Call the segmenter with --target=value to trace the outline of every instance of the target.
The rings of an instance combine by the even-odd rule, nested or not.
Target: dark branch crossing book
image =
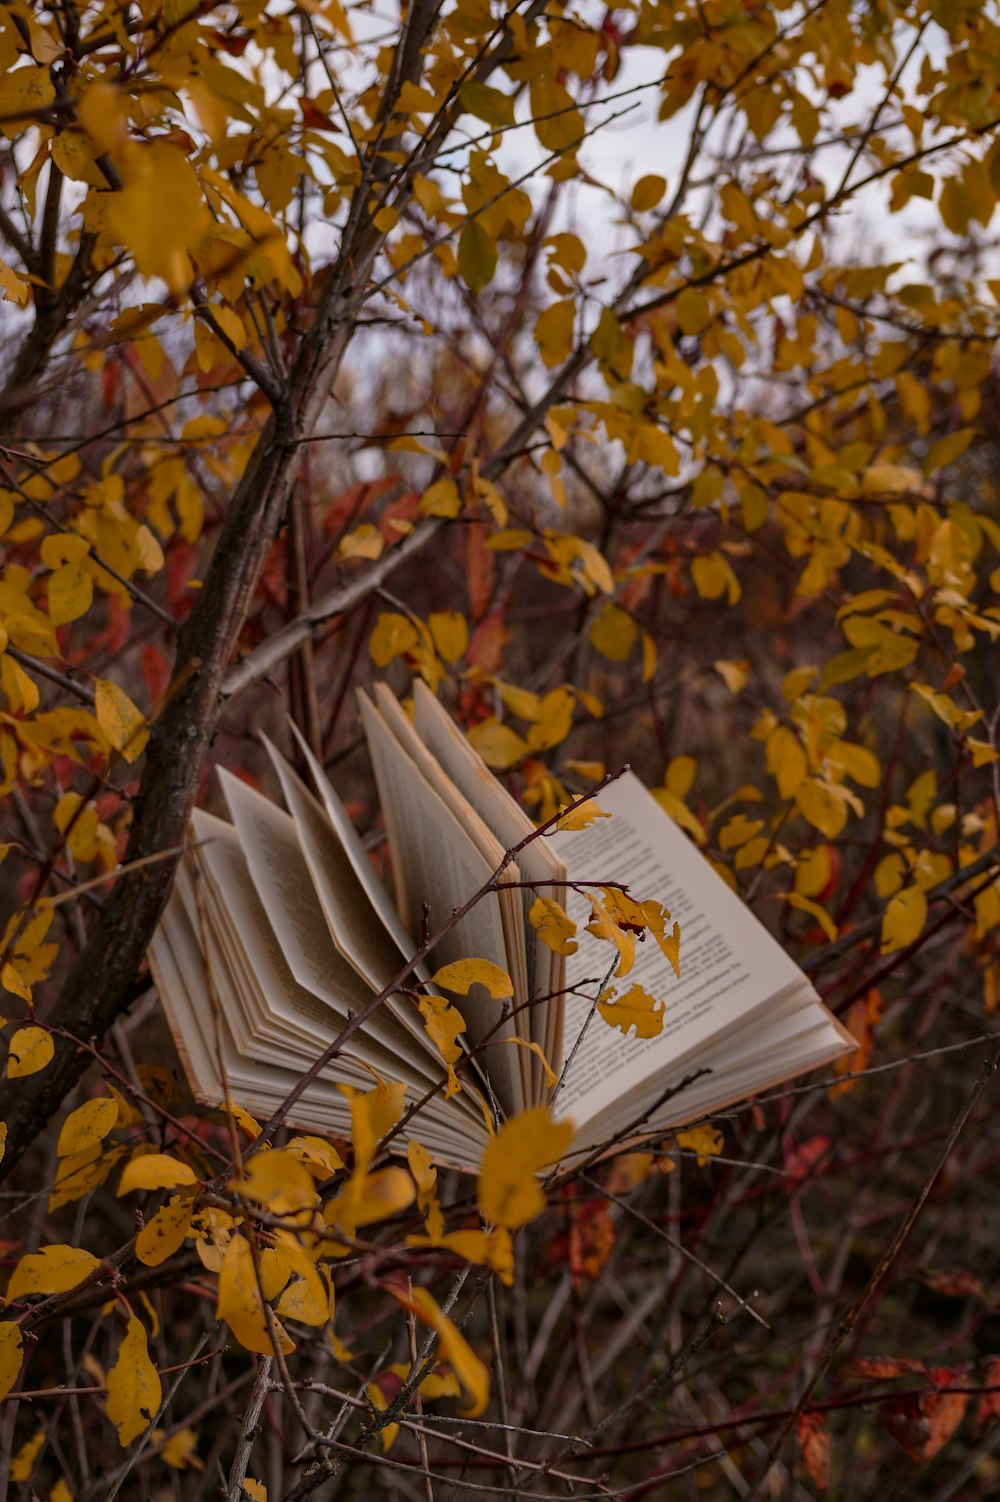
[[[491,878],[507,850],[520,846],[501,882],[448,930],[396,994],[390,993],[296,1102],[290,1117],[299,1128],[349,1135],[350,1102],[340,1085],[367,1091],[380,1078],[404,1084],[408,1106],[430,1097],[407,1121],[397,1141],[413,1136],[443,1162],[477,1168],[493,1121],[542,1104],[573,1120],[577,1131],[568,1159],[690,1121],[833,1060],[855,1045],[793,961],[631,772],[604,787],[595,800],[603,815],[584,827],[534,837],[531,819],[482,761],[429,689],[417,681],[412,720],[383,684],[360,703],[391,855],[395,901],[390,898],[325,770],[303,744],[311,789],[268,742],[285,810],[225,770],[219,772],[231,823],[196,810],[173,894],[150,950],[154,977],[194,1095],[208,1105],[230,1098],[266,1119],[347,1023],[393,983],[426,934],[434,935]],[[633,944],[634,962],[626,976],[607,978],[617,950],[590,932],[599,884],[624,886],[636,901],[656,900],[680,926],[679,975],[652,934]],[[457,960],[488,960],[510,976],[510,996],[493,996],[481,984],[452,1001],[464,1023],[455,1070],[461,1088],[447,1093],[448,1070],[427,1026],[429,973]],[[561,905],[577,928],[561,954],[544,942],[529,916],[539,896]],[[657,1003],[657,1021],[624,1031],[605,1020],[636,984]]]

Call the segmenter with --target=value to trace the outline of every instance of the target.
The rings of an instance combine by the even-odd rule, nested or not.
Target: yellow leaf
[[[261,1125],[246,1110],[231,1099],[227,1099],[225,1103],[225,1109],[232,1117],[234,1121],[247,1135],[252,1140],[256,1140],[262,1130]]]
[[[637,212],[645,212],[652,209],[660,202],[667,188],[667,181],[661,176],[650,174],[640,178],[633,187],[630,200],[632,209]]]
[[[428,1291],[420,1287],[412,1289],[412,1296],[408,1297],[395,1289],[389,1289],[393,1296],[404,1307],[413,1311],[432,1329],[438,1334],[440,1354],[448,1361],[470,1400],[470,1405],[465,1411],[466,1417],[476,1417],[485,1410],[489,1394],[489,1376],[485,1366],[474,1353],[453,1323],[439,1308]]]
[[[550,368],[560,363],[568,357],[572,348],[576,314],[576,306],[574,298],[567,298],[553,304],[542,312],[535,325],[534,334],[543,363]]]
[[[578,945],[572,937],[576,932],[576,925],[554,899],[538,896],[528,913],[529,921],[538,934],[539,939],[557,954],[570,955],[577,951]]]
[[[418,1007],[425,1021],[427,1035],[448,1067],[448,1078],[445,1094],[447,1099],[461,1090],[453,1066],[462,1055],[462,1050],[457,1041],[465,1029],[465,1020],[456,1007],[444,1004],[441,998],[428,996],[418,998]]]
[[[528,729],[527,742],[532,753],[537,753],[559,744],[566,738],[572,728],[575,705],[575,696],[567,687],[562,686],[546,694],[538,704],[537,719]]]
[[[273,1355],[275,1342],[285,1355],[294,1350],[294,1345],[275,1316],[265,1312],[249,1243],[242,1235],[233,1235],[226,1250],[219,1275],[216,1317],[225,1320],[235,1337],[245,1349],[261,1354]]]
[[[148,1354],[146,1334],[143,1325],[135,1316],[131,1316],[114,1365],[107,1373],[107,1415],[117,1429],[120,1445],[126,1447],[146,1430],[155,1417],[161,1401],[162,1391],[160,1377]]]
[[[29,292],[29,285],[21,280],[13,270],[0,260],[0,291],[3,295],[3,300],[10,301],[22,306],[27,303]]]
[[[926,684],[912,683],[908,686],[927,702],[936,715],[955,731],[964,732],[983,717],[983,710],[959,710],[948,696],[935,691]]]
[[[922,932],[927,916],[927,898],[921,887],[915,885],[901,891],[892,897],[883,916],[881,952],[887,955],[912,943]]]
[[[649,932],[651,932],[663,954],[670,961],[676,977],[680,978],[680,961],[679,957],[680,935],[679,923],[674,922],[671,934],[666,933],[666,924],[671,921],[671,913],[654,900],[647,900],[640,905]]]
[[[717,551],[693,559],[691,565],[692,578],[698,593],[702,598],[716,599],[726,594],[730,605],[737,603],[741,595],[741,587],[737,578],[727,560]]]
[[[587,829],[599,819],[613,817],[601,809],[594,799],[587,799],[565,812],[560,814],[556,827],[560,832],[574,832]]]
[[[91,1149],[103,1140],[116,1124],[118,1117],[118,1105],[114,1100],[104,1097],[89,1100],[72,1112],[65,1120],[59,1134],[56,1150],[59,1157],[64,1157]]]
[[[7,1072],[8,1078],[21,1078],[39,1071],[47,1066],[54,1056],[54,1043],[50,1034],[40,1027],[30,1025],[17,1029],[10,1039]],[[4,984],[7,989],[14,990],[13,986],[9,985],[5,975]]]
[[[721,1153],[724,1143],[723,1135],[714,1127],[708,1124],[680,1131],[675,1134],[679,1146],[684,1150],[696,1153],[698,1167],[704,1166],[710,1158]]]
[[[0,1401],[8,1395],[19,1375],[22,1363],[22,1338],[20,1330],[17,1325],[8,1320],[0,1323]],[[31,1474],[29,1465],[27,1474]],[[28,1479],[24,1477],[13,1479]]]
[[[835,839],[843,830],[847,816],[846,803],[828,785],[815,778],[806,778],[796,790],[794,796],[797,807],[806,820],[830,839]]]
[[[832,871],[832,863],[829,846],[825,844],[818,844],[801,855],[796,866],[794,882],[795,890],[803,896],[814,898],[828,886]]]
[[[197,1176],[190,1166],[166,1154],[153,1153],[135,1157],[124,1168],[117,1192],[118,1196],[137,1190],[151,1190],[196,1184]]]
[[[780,724],[769,734],[766,745],[766,763],[768,771],[776,780],[780,797],[786,799],[792,798],[805,779],[807,771],[807,760],[805,750],[798,736],[786,726]]]
[[[713,665],[715,670],[723,680],[732,694],[739,694],[745,686],[749,675],[749,665],[746,661],[716,660]]]
[[[797,891],[781,895],[793,908],[807,913],[814,917],[821,927],[829,940],[833,941],[837,936],[838,928],[823,908],[817,903],[800,892]]]
[[[986,742],[970,736],[966,743],[971,753],[973,766],[977,768],[1000,759],[1000,754]]]
[[[633,1027],[637,1038],[650,1038],[658,1036],[662,1031],[664,1015],[664,1003],[653,998],[639,984],[633,984],[621,998],[617,998],[615,987],[609,987],[598,1003],[598,1011],[608,1025],[619,1029],[626,1037]]]
[[[130,1151],[124,1143],[101,1149],[100,1144],[93,1144],[83,1150],[60,1159],[46,1206],[50,1212],[66,1204],[74,1202],[90,1191],[104,1183],[117,1164]]]
[[[49,616],[54,626],[76,621],[89,610],[93,599],[93,576],[84,563],[70,562],[58,568],[49,576],[46,587]]]
[[[412,1236],[406,1239],[408,1245],[421,1248],[438,1247],[450,1251],[464,1260],[478,1265],[489,1266],[495,1271],[506,1286],[511,1286],[513,1282],[514,1260],[513,1246],[509,1231],[504,1227],[496,1227],[492,1231],[474,1230],[459,1231],[443,1235],[424,1237]]]
[[[22,1445],[11,1460],[10,1477],[12,1481],[23,1482],[29,1480],[36,1459],[44,1443],[45,1437],[44,1431],[39,1430]],[[5,1395],[2,1389],[2,1381],[0,1381],[0,1397]],[[0,1334],[0,1347],[4,1341]]]
[[[450,519],[458,516],[462,507],[461,495],[455,482],[449,478],[444,478],[431,485],[424,493],[420,502],[419,508],[422,514]]]
[[[106,226],[117,242],[130,250],[141,275],[162,278],[174,295],[184,295],[194,275],[187,251],[197,249],[211,224],[196,172],[179,149],[166,143],[155,142],[147,146],[130,145],[125,160],[126,187],[109,195],[104,209]]]
[[[419,643],[419,634],[414,624],[407,616],[397,613],[385,613],[380,615],[372,632],[369,644],[370,654],[376,666],[383,667],[400,655],[413,650]]]
[[[589,638],[595,649],[604,657],[612,661],[625,661],[630,655],[638,634],[638,629],[631,616],[610,601],[605,601],[589,627]]]
[[[500,723],[493,716],[468,731],[469,742],[489,767],[500,770],[509,768],[521,761],[529,752],[528,743],[508,726]]]
[[[345,1165],[339,1152],[331,1144],[317,1136],[299,1136],[292,1139],[286,1144],[285,1151],[303,1162],[315,1177],[323,1179],[332,1177],[338,1172],[344,1169]]]
[[[310,1211],[319,1205],[312,1177],[303,1163],[296,1157],[280,1149],[257,1152],[245,1166],[242,1176],[231,1180],[228,1187],[248,1199],[265,1206],[276,1215],[293,1214],[303,1209]]]
[[[515,1229],[526,1224],[544,1210],[545,1200],[536,1176],[542,1169],[562,1157],[572,1141],[575,1129],[569,1120],[555,1121],[546,1107],[531,1107],[507,1121],[487,1145],[477,1184],[477,1202],[485,1220],[490,1224]]]
[[[171,1468],[179,1470],[193,1466],[199,1469],[204,1468],[197,1456],[197,1435],[194,1429],[185,1426],[170,1436],[161,1446],[158,1453],[160,1459]]]
[[[49,1496],[49,1502],[74,1502],[73,1496],[68,1485],[64,1479],[61,1478],[56,1481],[51,1490]]]
[[[338,552],[345,557],[358,557],[370,560],[374,560],[381,556],[384,546],[384,539],[380,531],[369,523],[364,523],[342,538],[338,546]]]
[[[291,1319],[315,1328],[323,1327],[330,1319],[329,1299],[316,1299],[314,1290],[306,1280],[298,1278],[287,1285],[276,1306],[276,1312],[284,1319]]]
[[[368,1395],[373,1405],[380,1413],[385,1411],[389,1405],[387,1400],[379,1384],[373,1380],[368,1382],[366,1389]],[[400,1431],[400,1425],[396,1423],[383,1424],[381,1431],[381,1442],[383,1453],[387,1453],[394,1443]]]
[[[266,1485],[262,1481],[251,1478],[245,1477],[242,1483],[242,1490],[252,1502],[267,1502],[268,1494]]]
[[[121,753],[128,762],[136,760],[145,748],[149,735],[143,716],[124,691],[111,681],[95,678],[95,709],[99,727],[113,748]]]
[[[6,1298],[11,1301],[27,1294],[41,1293],[47,1295],[64,1292],[74,1288],[100,1266],[98,1259],[85,1249],[60,1244],[43,1247],[36,1253],[24,1255],[16,1266],[7,1289]]]
[[[466,618],[457,611],[443,610],[430,613],[428,623],[436,650],[442,659],[449,664],[457,662],[465,653],[469,644],[469,630]]]
[[[603,903],[597,897],[590,897],[592,913],[591,920],[586,926],[589,933],[600,940],[611,943],[618,951],[620,959],[614,975],[621,977],[627,974],[634,964],[635,946],[635,933],[621,927],[613,909],[606,897]]]
[[[365,1170],[355,1173],[338,1196],[324,1207],[324,1218],[328,1226],[340,1229],[346,1236],[353,1236],[355,1229],[389,1218],[411,1205],[415,1197],[415,1187],[411,1178],[402,1168],[390,1167],[370,1174]]]
[[[680,294],[676,303],[677,322],[682,333],[689,336],[694,336],[703,332],[711,321],[711,308],[705,293],[695,287],[687,287]]]
[[[472,986],[477,983],[485,986],[492,998],[498,1000],[510,998],[513,993],[513,986],[508,973],[492,962],[478,959],[464,959],[452,962],[436,971],[432,979],[434,984],[441,989],[455,992],[460,995],[467,996]]]
[[[479,293],[493,281],[498,261],[498,248],[496,240],[491,237],[478,219],[472,219],[464,227],[459,237],[457,259],[459,275],[473,293]]]
[[[194,1209],[194,1197],[173,1196],[166,1204],[157,1211],[138,1233],[136,1240],[136,1255],[139,1261],[148,1266],[158,1266],[175,1253],[183,1244],[189,1232]]]

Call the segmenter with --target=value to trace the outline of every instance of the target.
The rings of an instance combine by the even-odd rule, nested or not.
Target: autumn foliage
[[[3,1205],[0,1345],[0,1492],[28,1499],[397,1497],[658,1495],[986,1497],[998,1482],[996,1111],[990,1100],[1000,988],[1000,524],[996,437],[1000,276],[991,231],[1000,190],[1000,17],[994,0],[630,0],[622,4],[412,0],[400,7],[294,0],[9,0],[0,10],[0,534],[0,775],[3,785]],[[265,781],[258,729],[287,745],[286,714],[344,787],[377,861],[385,861],[352,691],[381,676],[404,698],[420,675],[537,820],[548,820],[625,762],[792,953],[860,1043],[843,1067],[566,1176],[552,1175],[568,1131],[540,1109],[498,1124],[476,1179],[383,1146],[405,1110],[401,1086],[383,1078],[351,1096],[350,1141],[270,1130],[234,1100],[212,1112],[191,1101],[144,962],[196,801],[213,802],[215,764]],[[685,963],[655,893],[595,892],[592,922],[622,958],[648,940]],[[627,983],[600,998],[601,1024],[648,1037],[663,1020]],[[572,942],[561,907],[539,891],[531,922],[553,948]],[[447,1062],[456,1020],[425,997],[421,1011]]]

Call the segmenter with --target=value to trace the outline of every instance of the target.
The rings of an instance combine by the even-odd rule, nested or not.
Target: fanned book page
[[[600,818],[538,837],[527,815],[484,764],[426,686],[417,682],[412,722],[384,688],[359,698],[392,859],[393,896],[383,887],[342,803],[315,757],[302,745],[312,791],[270,743],[266,744],[287,811],[227,772],[219,772],[232,823],[197,813],[170,903],[151,947],[151,964],[192,1090],[207,1105],[229,1098],[267,1118],[308,1074],[290,1119],[303,1128],[346,1134],[351,1126],[346,1088],[364,1090],[381,1078],[403,1085],[408,1108],[394,1145],[416,1138],[444,1164],[477,1169],[492,1125],[532,1105],[546,1105],[577,1128],[566,1162],[698,1117],[836,1058],[855,1045],[797,966],[633,775],[627,772],[600,792]],[[431,973],[463,959],[486,960],[509,978],[509,996],[475,983],[461,995],[434,994]],[[622,920],[619,934],[604,902],[609,890],[653,905],[659,928]],[[547,945],[536,907],[541,898],[564,909],[560,933]],[[329,1067],[312,1075],[312,1066],[346,1028],[349,1033]],[[506,851],[515,851],[496,890],[486,890]],[[678,974],[671,957],[673,924],[679,925]]]

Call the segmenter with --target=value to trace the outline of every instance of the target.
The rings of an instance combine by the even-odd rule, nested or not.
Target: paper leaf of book
[[[664,1003],[655,999],[637,984],[633,984],[621,999],[616,999],[616,990],[612,987],[604,992],[598,1004],[598,1012],[609,1026],[620,1029],[626,1037],[634,1027],[636,1037],[644,1039],[656,1037],[662,1032],[664,1016]]]
[[[107,1416],[116,1427],[121,1446],[126,1447],[149,1427],[158,1410],[162,1395],[161,1379],[148,1354],[146,1334],[140,1321],[134,1315],[129,1319],[126,1333],[119,1348],[117,1360],[107,1373]]]
[[[528,912],[529,921],[538,934],[539,939],[557,954],[570,955],[576,952],[579,946],[572,937],[576,932],[576,925],[557,902],[550,898],[538,897]]]
[[[513,984],[507,972],[493,962],[480,959],[462,959],[441,967],[432,977],[433,983],[440,988],[466,997],[474,983],[483,985],[495,1001],[510,998],[513,994]]]
[[[487,1223],[515,1229],[527,1224],[545,1208],[545,1198],[536,1176],[543,1168],[561,1158],[572,1140],[575,1129],[570,1121],[556,1122],[546,1107],[539,1106],[530,1108],[507,1121],[486,1147],[477,1186],[477,1203]]]

